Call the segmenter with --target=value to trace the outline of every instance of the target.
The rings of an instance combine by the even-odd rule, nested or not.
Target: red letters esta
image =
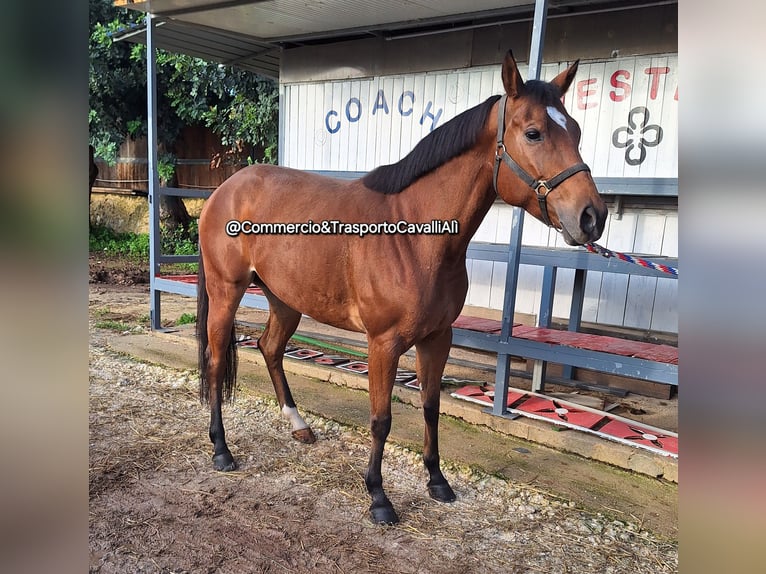
[[[598,106],[596,101],[589,102],[586,101],[588,97],[596,95],[596,89],[588,89],[587,86],[597,83],[597,78],[590,78],[586,80],[577,81],[577,105],[578,109],[582,110]]]
[[[629,71],[620,69],[613,73],[610,79],[610,84],[615,88],[622,90],[619,94],[616,90],[609,91],[609,95],[610,99],[615,102],[621,102],[630,96],[631,90],[630,84],[620,80],[621,77],[626,80],[630,79],[631,75]]]
[[[650,92],[650,99],[656,100],[658,91],[660,78],[661,76],[669,73],[670,69],[669,67],[650,67],[645,69],[645,73],[651,77]]]

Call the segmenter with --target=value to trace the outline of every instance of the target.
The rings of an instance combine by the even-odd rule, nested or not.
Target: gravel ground
[[[678,571],[677,543],[661,540],[634,524],[576,507],[566,499],[454,464],[445,466],[445,472],[459,498],[449,506],[430,500],[425,489],[426,474],[418,453],[388,443],[384,463],[384,483],[402,521],[394,527],[377,527],[366,518],[369,501],[362,479],[368,455],[369,437],[366,431],[316,417],[308,418],[319,440],[310,447],[289,439],[289,424],[281,418],[276,402],[249,394],[245,388],[224,412],[230,445],[241,466],[234,474],[213,472],[207,435],[208,413],[197,401],[196,373],[145,364],[108,350],[106,332],[91,325],[90,356],[90,572],[402,572],[455,573],[478,572],[528,573],[661,573]]]

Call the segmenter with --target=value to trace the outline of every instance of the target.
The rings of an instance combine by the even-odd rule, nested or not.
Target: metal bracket
[[[615,198],[614,210],[613,215],[613,219],[617,220],[621,220],[623,215],[624,203],[623,204],[624,197],[621,195],[616,195]]]

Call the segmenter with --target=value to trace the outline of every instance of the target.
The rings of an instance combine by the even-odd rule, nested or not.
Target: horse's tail
[[[197,298],[197,311],[196,332],[198,343],[198,363],[200,374],[199,396],[202,403],[209,403],[209,392],[208,367],[210,355],[208,349],[208,334],[207,327],[209,308],[209,298],[206,286],[203,256],[200,249]],[[222,393],[224,401],[230,401],[233,397],[236,382],[237,362],[236,332],[234,323],[232,323],[230,338],[225,355],[225,364]]]

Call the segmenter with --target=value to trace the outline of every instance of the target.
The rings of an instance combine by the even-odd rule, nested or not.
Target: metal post
[[[279,84],[278,117],[278,154],[277,163],[281,166],[285,166],[285,152],[286,148],[285,144],[286,138],[286,115],[285,111],[286,99],[286,89],[280,78]],[[291,158],[294,162],[296,158]]]
[[[585,292],[585,285],[587,274],[587,270],[583,269],[576,269],[575,275],[568,327],[568,331],[573,332],[579,331],[581,324]],[[574,368],[570,365],[563,365],[562,378],[574,379]]]
[[[510,370],[511,349],[510,340],[512,331],[520,258],[524,217],[524,211],[519,208],[514,208],[503,307],[503,312],[500,341],[508,346],[508,353],[499,353],[496,370],[495,385],[495,394],[492,411],[496,415],[505,415],[507,411],[506,405]],[[548,0],[536,0],[535,10],[529,61],[528,79],[536,79],[540,77],[547,11]]]
[[[544,43],[547,14],[548,0],[536,0],[533,24],[529,63],[528,79],[540,79],[542,60],[542,51]]]
[[[557,268],[552,266],[544,266],[544,272],[540,306],[537,321],[537,327],[551,328],[552,320],[553,307],[557,272]],[[533,365],[532,386],[532,390],[536,392],[543,392],[545,387],[545,382],[547,367],[547,361],[535,360]]]
[[[552,266],[544,266],[543,281],[539,311],[537,322],[537,327],[542,327],[549,328],[552,323],[552,316],[557,274],[557,268]]]
[[[492,413],[496,415],[505,415],[507,407],[506,403],[510,370],[511,346],[509,342],[512,334],[520,257],[524,218],[524,211],[520,208],[514,206],[513,211],[512,224],[505,284],[500,338],[500,342],[508,347],[508,353],[498,353],[498,357],[495,381],[495,394]]]
[[[160,291],[156,288],[155,279],[159,272],[159,263],[161,244],[160,230],[159,195],[159,182],[157,164],[158,159],[157,154],[158,143],[157,124],[156,62],[156,52],[154,44],[154,33],[155,27],[153,14],[147,14],[146,22],[147,115],[148,168],[149,233],[150,309],[150,325],[153,330],[161,330],[160,307]]]

